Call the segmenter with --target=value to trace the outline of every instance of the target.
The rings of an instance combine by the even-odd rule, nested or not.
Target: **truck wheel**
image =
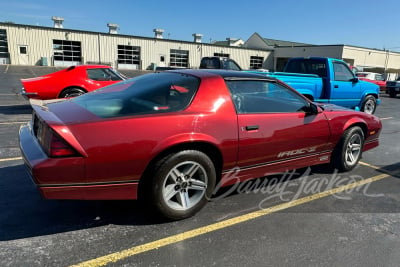
[[[397,94],[395,91],[389,91],[389,94],[390,98],[395,98]]]
[[[213,163],[209,157],[202,152],[195,150],[186,150],[171,154],[165,157],[155,164],[154,168],[152,184],[150,189],[151,201],[153,205],[162,216],[168,219],[177,220],[187,218],[193,215],[201,209],[206,204],[214,189],[216,181],[216,172]]]
[[[331,165],[332,163],[333,167],[342,172],[345,171],[349,171],[353,169],[358,163],[361,158],[364,141],[364,134],[361,128],[357,126],[355,126],[346,130],[334,150],[332,154]]]
[[[374,114],[376,107],[376,98],[374,96],[370,95],[367,95],[365,99],[362,106],[361,111],[362,111],[369,114]]]

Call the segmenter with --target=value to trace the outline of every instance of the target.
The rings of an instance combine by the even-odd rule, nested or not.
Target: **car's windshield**
[[[200,82],[198,78],[191,76],[177,73],[168,72],[154,73],[144,75],[100,89],[70,100],[98,116],[103,118],[133,115],[140,114],[149,114],[171,112],[182,110],[187,107],[198,88]]]

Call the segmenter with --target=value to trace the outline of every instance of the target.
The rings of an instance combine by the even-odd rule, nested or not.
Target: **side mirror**
[[[350,80],[350,81],[354,83],[355,83],[359,82],[359,78],[355,77]]]
[[[315,115],[319,113],[319,110],[317,105],[313,103],[311,103],[308,105],[303,107],[302,109],[306,114],[307,115]]]

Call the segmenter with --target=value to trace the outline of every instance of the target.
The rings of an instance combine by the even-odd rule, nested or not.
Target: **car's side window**
[[[333,63],[334,71],[334,79],[337,81],[349,81],[353,79],[354,78],[353,74],[345,64],[339,62],[335,62]]]
[[[256,80],[227,80],[226,83],[231,93],[232,99],[238,114],[257,113],[279,113],[298,112],[302,112],[303,108],[308,105],[307,101],[296,93],[282,85],[274,81]]]
[[[94,69],[87,69],[87,75],[89,79],[97,81],[117,81],[122,79],[109,69],[105,68],[96,68]]]

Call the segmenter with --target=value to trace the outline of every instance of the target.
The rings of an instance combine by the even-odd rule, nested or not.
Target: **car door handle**
[[[334,85],[334,88],[339,88],[339,86],[338,85]]]
[[[245,127],[246,131],[252,131],[260,129],[259,128],[259,126],[257,125],[250,125],[252,126],[247,126]]]

